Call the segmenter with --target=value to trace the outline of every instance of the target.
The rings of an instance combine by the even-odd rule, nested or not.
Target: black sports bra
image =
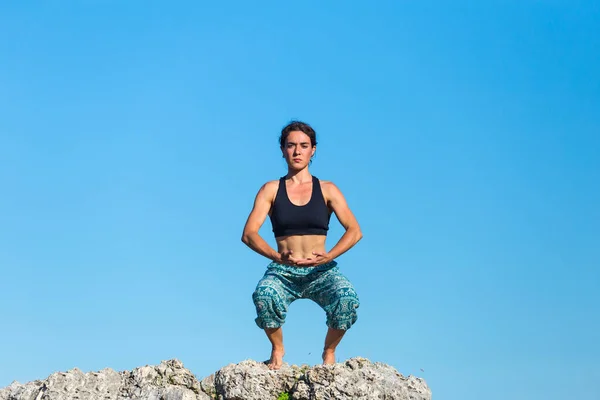
[[[300,206],[294,205],[289,199],[286,188],[285,177],[280,178],[279,182],[279,186],[271,212],[270,217],[275,237],[298,235],[327,235],[331,213],[330,213],[323,196],[318,178],[312,176],[312,192],[310,200],[306,205]]]

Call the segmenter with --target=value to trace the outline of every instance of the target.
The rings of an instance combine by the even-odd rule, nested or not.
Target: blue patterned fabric
[[[348,330],[357,320],[356,310],[359,306],[359,300],[354,288],[347,278],[340,273],[336,261],[329,263],[313,267],[295,267],[272,262],[267,266],[267,270],[262,278],[258,283],[253,294],[253,300],[256,307],[257,317],[255,321],[259,328],[277,328],[284,324],[289,304],[298,299],[311,299],[322,307],[327,316],[326,323],[329,328]]]

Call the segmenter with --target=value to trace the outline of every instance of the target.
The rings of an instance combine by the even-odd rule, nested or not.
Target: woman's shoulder
[[[334,196],[341,192],[340,190],[333,181],[327,180],[318,179],[322,192],[327,196]]]
[[[317,178],[319,182],[321,187],[324,188],[335,187],[335,185],[332,181],[319,178]]]
[[[272,180],[268,181],[261,186],[260,191],[260,192],[269,193],[276,193],[278,189],[280,180],[278,179],[276,180]]]

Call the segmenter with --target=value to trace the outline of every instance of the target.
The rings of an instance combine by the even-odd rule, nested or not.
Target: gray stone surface
[[[330,366],[319,365],[312,367],[285,364],[279,371],[270,371],[265,364],[250,360],[227,366],[216,372],[214,380],[215,388],[220,400],[254,400],[277,399],[280,394],[287,393],[290,400],[350,399],[431,400],[431,392],[424,380],[413,376],[405,377],[388,364],[374,363],[366,359],[358,357]]]
[[[237,364],[231,364],[221,369],[215,373],[215,388],[217,393],[221,396],[223,400],[254,399],[277,399],[280,394],[286,392],[290,392],[296,383],[302,376],[304,371],[308,370],[309,366],[299,367],[285,363],[280,370],[274,371],[269,369],[266,364],[257,362],[252,360],[247,360]]]
[[[84,373],[77,368],[64,372],[56,372],[43,381],[35,381],[22,385],[14,381],[10,386],[0,390],[0,400],[65,400],[69,399],[88,400],[122,400],[126,399],[171,400],[209,400],[210,396],[201,391],[200,384],[191,372],[184,368],[182,363],[177,360],[163,361],[159,366],[147,366],[136,368],[132,371],[117,372],[111,369],[105,369],[101,371]]]
[[[23,384],[15,382],[0,391],[0,400],[97,400],[147,400],[275,400],[286,395],[291,400],[350,399],[366,399],[431,400],[431,392],[424,380],[413,376],[404,377],[391,366],[357,357],[331,366],[285,365],[278,371],[269,370],[265,364],[250,360],[228,365],[200,381],[176,359],[161,362],[158,366],[143,366],[130,371],[118,372],[111,369],[85,373],[76,368],[65,372],[54,373],[44,380],[38,380]]]
[[[431,392],[424,380],[413,376],[405,377],[399,373],[391,366],[380,363],[373,363],[363,358],[352,358],[343,363],[339,363],[332,366],[316,366],[307,371],[292,389],[290,398],[296,400],[331,399],[372,399],[431,400]]]

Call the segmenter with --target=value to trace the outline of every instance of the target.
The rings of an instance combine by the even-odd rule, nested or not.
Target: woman
[[[297,299],[308,298],[320,305],[326,313],[328,330],[322,356],[324,364],[335,364],[335,350],[345,333],[357,320],[356,310],[359,306],[359,300],[353,286],[339,271],[335,259],[355,245],[362,237],[359,225],[340,190],[330,181],[322,181],[311,175],[308,168],[315,153],[317,144],[315,131],[306,123],[295,121],[283,128],[280,138],[280,148],[288,166],[288,174],[280,179],[265,183],[259,191],[243,231],[242,241],[253,250],[271,260],[263,277],[257,285],[253,298],[257,313],[256,324],[264,330],[272,345],[271,357],[268,363],[270,369],[279,369],[283,362],[284,351],[282,329],[289,304]],[[346,231],[336,245],[327,253],[325,246],[326,237],[332,211]],[[258,233],[268,214],[270,218],[277,243],[277,251],[270,247]]]

